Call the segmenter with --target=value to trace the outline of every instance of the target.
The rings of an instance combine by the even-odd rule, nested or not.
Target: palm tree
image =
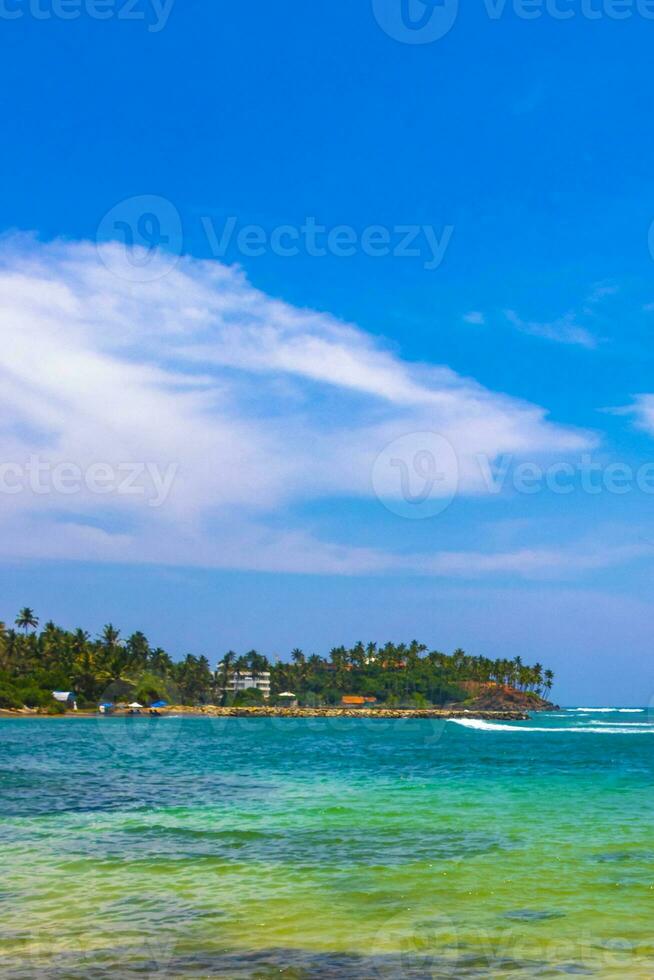
[[[299,648],[294,648],[291,652],[291,659],[294,665],[293,675],[295,679],[293,683],[299,685],[303,685],[307,671],[305,653]]]
[[[127,639],[126,646],[131,658],[132,666],[143,670],[147,665],[150,652],[148,641],[142,631],[136,631]]]
[[[120,631],[115,628],[110,622],[103,629],[101,636],[101,641],[106,650],[113,650],[118,644],[120,636]]]
[[[368,667],[375,663],[377,659],[377,644],[374,642],[370,642],[366,645],[365,652],[365,666]]]
[[[90,640],[90,634],[86,631],[78,627],[73,634],[73,642],[76,654],[81,654]]]
[[[407,648],[406,659],[408,669],[412,671],[416,669],[419,663],[421,654],[426,650],[426,646],[413,639]]]
[[[230,650],[224,655],[222,662],[218,666],[216,672],[216,680],[220,694],[220,702],[223,707],[225,703],[230,674],[232,671],[234,662],[237,656],[234,651]]]
[[[23,607],[20,611],[15,621],[15,625],[19,628],[24,630],[26,636],[29,628],[35,629],[38,625],[39,621],[34,612],[30,607]]]
[[[4,622],[0,621],[0,669],[9,669],[10,664],[9,649],[9,632],[6,628]]]
[[[355,669],[360,670],[365,667],[366,655],[365,647],[362,641],[358,641],[350,651],[349,659],[350,663]]]
[[[461,648],[457,648],[452,655],[452,665],[455,677],[461,676],[466,658],[466,654]]]
[[[234,672],[237,683],[235,685],[235,689],[239,688],[238,682],[243,675],[249,673],[249,665],[247,657],[241,654],[234,662]]]
[[[124,672],[129,668],[131,659],[120,638],[120,631],[109,622],[103,629],[100,639],[101,646],[103,650],[104,669],[111,680],[119,680]]]
[[[245,656],[248,666],[249,673],[252,678],[252,686],[256,688],[256,682],[259,672],[259,654],[254,650],[250,650]]]
[[[149,666],[151,670],[162,677],[172,670],[173,662],[169,655],[162,648],[158,647],[151,651],[149,659]]]

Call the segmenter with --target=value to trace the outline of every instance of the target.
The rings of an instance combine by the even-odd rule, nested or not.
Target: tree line
[[[338,704],[344,694],[368,697],[388,705],[438,705],[464,701],[469,695],[462,684],[472,681],[498,684],[541,695],[551,691],[554,674],[538,663],[528,667],[521,658],[497,659],[469,655],[459,649],[450,655],[432,650],[414,640],[408,644],[358,644],[333,648],[326,658],[294,648],[288,661],[271,660],[254,650],[242,655],[228,651],[215,671],[206,656],[188,655],[178,662],[160,647],[153,647],[140,630],[124,638],[111,622],[95,638],[83,629],[65,630],[49,620],[39,630],[39,619],[29,606],[19,611],[12,628],[0,621],[0,708],[36,707],[54,711],[62,710],[52,700],[52,690],[74,690],[80,706],[95,707],[101,699],[114,702],[136,699],[144,705],[160,699],[179,704],[259,704],[264,696],[255,688],[262,674],[269,672],[272,704],[282,692],[292,692],[303,705]],[[229,689],[232,678],[251,678],[252,688],[233,694]]]

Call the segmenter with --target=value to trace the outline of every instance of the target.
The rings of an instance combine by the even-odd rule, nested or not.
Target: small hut
[[[298,704],[298,700],[296,694],[292,692],[286,691],[277,695],[278,700],[281,707],[290,708],[295,708]]]
[[[76,694],[71,691],[53,691],[52,696],[54,700],[65,705],[68,709],[77,710],[77,703]]]
[[[343,707],[356,708],[361,708],[365,706],[366,700],[363,696],[345,695],[341,699],[341,703]]]

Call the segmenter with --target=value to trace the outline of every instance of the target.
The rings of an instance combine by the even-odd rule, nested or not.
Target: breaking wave
[[[643,708],[628,708],[606,707],[591,708],[585,707],[579,707],[575,708],[565,709],[570,712],[589,713],[642,713],[647,709]]]
[[[654,734],[654,725],[648,728],[642,727],[610,726],[602,727],[594,725],[569,727],[550,727],[523,725],[519,723],[507,724],[496,722],[491,722],[479,719],[448,719],[448,721],[459,726],[479,731],[495,731],[519,733],[524,732],[534,732],[554,734],[568,733],[581,734],[604,734],[643,735]]]

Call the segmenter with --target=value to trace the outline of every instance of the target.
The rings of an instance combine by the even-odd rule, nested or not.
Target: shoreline
[[[391,719],[470,719],[516,721],[528,720],[529,714],[525,711],[516,710],[452,709],[435,708],[419,709],[347,708],[222,707],[212,705],[199,707],[172,705],[163,711],[161,717],[168,715],[185,715],[205,717],[268,718],[274,717],[289,718],[342,718]],[[42,719],[134,717],[149,718],[147,711],[139,715],[131,716],[128,711],[117,710],[106,716],[94,710],[67,711],[63,714],[51,715],[34,710],[22,710],[0,709],[0,718],[38,718]]]

